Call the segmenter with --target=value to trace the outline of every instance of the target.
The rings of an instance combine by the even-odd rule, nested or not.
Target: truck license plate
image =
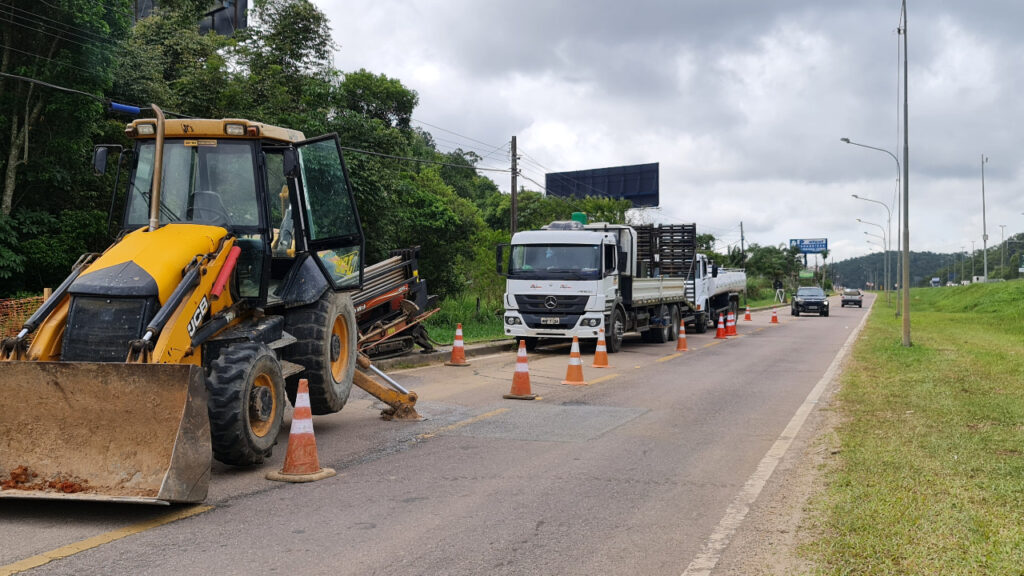
[[[556,325],[560,323],[560,318],[556,317],[541,317],[541,324],[550,325]]]

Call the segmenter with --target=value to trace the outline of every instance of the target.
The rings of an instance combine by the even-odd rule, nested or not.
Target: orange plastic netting
[[[0,337],[5,337],[17,335],[25,321],[35,312],[43,302],[43,296],[32,297],[19,299],[0,299]]]

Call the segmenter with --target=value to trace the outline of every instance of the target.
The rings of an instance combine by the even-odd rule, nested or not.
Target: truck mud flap
[[[0,498],[28,498],[121,501],[159,504],[200,502],[206,498],[210,475],[211,453],[206,384],[202,368],[190,365],[71,362],[13,362],[0,362]]]

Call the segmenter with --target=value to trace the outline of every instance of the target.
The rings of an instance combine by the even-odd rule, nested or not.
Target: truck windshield
[[[514,245],[512,249],[512,259],[508,276],[524,279],[582,279],[591,280],[600,278],[601,249],[600,245]]]
[[[160,197],[160,223],[185,222],[201,223],[233,228],[255,227],[259,225],[259,205],[257,199],[253,143],[247,141],[206,139],[186,140],[167,139],[164,144],[163,161],[163,177]],[[141,141],[137,150],[138,159],[130,191],[126,213],[125,227],[134,229],[148,224],[149,208],[155,151],[155,140]]]

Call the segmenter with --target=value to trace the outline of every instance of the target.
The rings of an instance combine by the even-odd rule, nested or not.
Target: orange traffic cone
[[[715,339],[726,339],[727,337],[724,321],[724,316],[720,313],[716,332]]]
[[[526,341],[520,340],[515,371],[510,392],[502,397],[508,399],[535,400],[537,396],[531,393],[529,372],[528,367],[527,360]]]
[[[736,325],[736,317],[733,311],[730,310],[727,316],[726,327],[726,336],[737,336]]]
[[[452,349],[450,361],[444,364],[448,366],[468,366],[471,364],[466,361],[461,322],[457,324],[454,343]]]
[[[676,351],[687,351],[688,349],[686,338],[685,325],[682,321],[679,325],[677,341],[677,346]]]
[[[270,480],[288,482],[310,482],[334,476],[337,472],[330,468],[321,468],[318,460],[316,442],[314,436],[307,379],[300,379],[296,397],[290,432],[284,464],[280,471],[267,473],[266,478]]]
[[[594,360],[592,367],[599,368],[610,368],[608,361],[607,351],[603,328],[599,330],[599,335],[596,346]]]
[[[745,318],[744,316],[744,321],[752,321],[750,306],[749,305],[746,307]]]
[[[566,379],[562,381],[562,384],[573,385],[587,385],[587,382],[584,381],[579,346],[578,337],[574,336],[571,348],[570,358],[567,370]]]
[[[776,310],[773,307],[772,313],[772,317],[770,321],[771,324],[777,324],[779,323]]]

